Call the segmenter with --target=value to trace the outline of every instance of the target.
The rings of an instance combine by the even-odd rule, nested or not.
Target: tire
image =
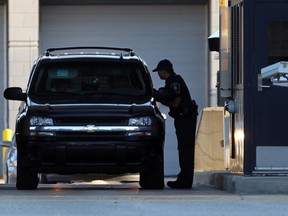
[[[8,167],[6,163],[6,171],[5,176],[6,174],[5,179],[5,184],[9,184],[10,183],[9,180]]]
[[[20,164],[19,165],[19,160],[17,166],[17,171],[16,188],[19,190],[36,190],[38,186],[39,178],[38,180],[38,175],[36,172],[32,172],[28,169],[24,167]]]
[[[157,162],[155,162],[155,165],[151,171],[140,172],[140,181],[139,183],[142,189],[163,189],[164,187],[164,165],[163,154],[162,154]],[[151,168],[152,167],[148,168],[151,169]]]

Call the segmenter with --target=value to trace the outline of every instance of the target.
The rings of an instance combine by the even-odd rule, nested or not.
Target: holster
[[[170,110],[169,115],[170,116],[173,118],[196,118],[198,115],[198,106],[195,100],[192,100],[192,106],[188,108],[181,107],[177,109],[173,110]]]

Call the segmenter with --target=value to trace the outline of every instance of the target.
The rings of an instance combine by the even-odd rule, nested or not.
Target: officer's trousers
[[[178,145],[178,151],[179,161],[180,171],[177,177],[177,181],[182,184],[188,185],[192,185],[193,183],[194,169],[194,165],[195,143],[195,135],[196,131],[197,117],[193,118],[189,116],[186,117],[176,118],[175,117],[174,123]]]

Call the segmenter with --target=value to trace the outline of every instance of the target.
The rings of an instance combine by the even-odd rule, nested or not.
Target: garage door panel
[[[44,49],[52,43],[54,39],[60,43],[64,42],[69,43],[69,40],[73,37],[85,36],[86,43],[95,43],[104,36],[107,42],[121,41],[128,44],[132,37],[138,36],[138,40],[148,38],[153,38],[157,41],[163,41],[163,37],[175,41],[176,38],[182,36],[187,37],[188,35],[199,34],[198,30],[191,27],[194,19],[198,20],[198,16],[204,18],[199,14],[192,12],[197,11],[199,6],[190,7],[184,6],[135,6],[78,6],[60,7],[46,6],[41,8],[41,44]],[[71,35],[67,40],[67,35],[74,33]],[[77,42],[81,43],[82,41]]]
[[[6,65],[5,58],[5,47],[4,47],[6,43],[5,42],[5,26],[4,22],[5,18],[4,7],[3,5],[0,5],[0,73],[1,87],[1,88],[3,91],[6,86],[6,77],[5,72],[6,74],[5,67],[5,63]],[[6,113],[5,114],[6,106],[5,108],[6,102],[4,98],[5,97],[1,97],[0,102],[0,108],[2,111],[0,117],[0,123],[1,121],[0,128],[1,132],[5,127],[5,123],[6,121],[4,116]]]

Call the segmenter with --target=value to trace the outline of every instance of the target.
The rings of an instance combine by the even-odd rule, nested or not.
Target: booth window
[[[278,63],[276,62],[283,61],[288,61],[288,21],[274,21],[269,23],[268,32],[268,58],[269,64]]]
[[[243,16],[243,9],[242,4],[234,5],[231,9],[231,25],[232,23],[231,30],[231,47],[232,45],[231,60],[232,76],[234,85],[239,85],[243,84],[243,80],[242,59],[242,42]]]

